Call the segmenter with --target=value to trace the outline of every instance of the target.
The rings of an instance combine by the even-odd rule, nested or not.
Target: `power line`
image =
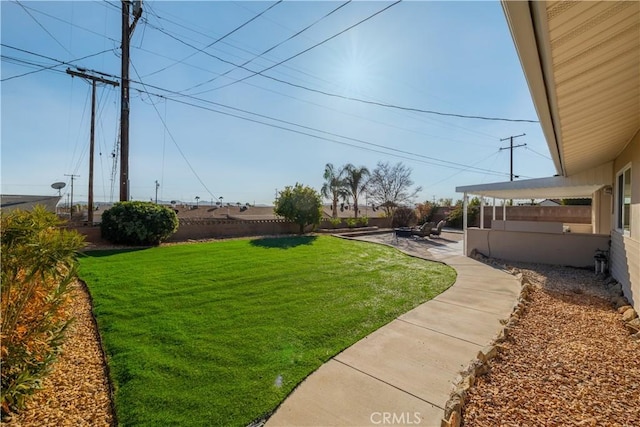
[[[68,53],[71,55],[73,54],[59,41],[57,39],[52,33],[47,30],[47,28],[42,25],[29,11],[20,1],[16,0],[15,1],[15,3],[19,5],[36,23],[39,26],[60,46]]]
[[[463,170],[468,170],[471,166],[454,162],[446,161],[423,155],[393,148],[355,138],[345,136],[280,119],[238,108],[189,95],[182,96],[198,101],[263,118],[285,124],[296,126],[301,128],[318,132],[364,144],[373,146],[387,150],[424,158],[430,160],[466,168]],[[236,115],[200,106],[195,104],[189,103],[157,93],[150,92],[147,88],[148,87],[176,95],[183,95],[178,92],[150,84],[146,84],[140,81],[131,80],[132,83],[139,84],[143,86],[145,90],[135,89],[139,92],[169,100],[209,110],[215,112],[271,126],[274,126],[281,129],[289,130],[291,129],[278,126]],[[485,169],[472,167],[479,172],[488,173],[501,176],[507,174],[500,172]],[[99,73],[109,77],[116,78],[118,77],[107,73]],[[428,162],[422,162],[429,164],[447,167],[452,167]],[[344,143],[343,144],[358,148],[362,147]],[[332,142],[336,142],[335,140],[327,139]],[[390,153],[381,152],[385,155]],[[293,132],[301,133],[298,130]],[[140,77],[137,71],[136,69],[136,74]],[[87,70],[94,72],[94,70]]]
[[[418,160],[414,158],[396,155],[378,150],[374,150],[332,139],[310,134],[281,126],[276,125],[221,111],[190,103],[148,91],[146,87],[149,87],[179,96],[179,92],[170,90],[138,81],[132,80],[132,83],[143,85],[145,90],[135,89],[139,92],[158,97],[225,115],[234,117],[277,128],[323,140],[383,154],[398,157],[423,163],[456,169],[467,170],[473,167],[475,173],[487,173],[501,176],[507,174],[499,172],[475,167],[458,163],[438,159],[373,143],[366,141],[337,134],[310,127],[260,114],[188,95],[182,95],[194,100],[219,106],[225,108],[283,123],[357,142],[373,146],[387,150],[424,158],[441,163],[436,163]],[[63,62],[52,58],[22,49],[18,49],[25,52],[59,62]],[[107,73],[98,73],[105,76],[115,78],[120,77]],[[97,72],[94,70],[86,70],[88,71]]]
[[[110,37],[106,36],[106,35],[78,25],[71,22],[50,14],[34,8],[27,6],[21,4],[23,9],[27,9],[32,11],[43,15],[72,26],[83,30],[98,36],[105,38],[118,44],[119,46],[120,41]]]
[[[26,50],[22,49],[2,43],[1,46],[44,58],[59,63],[54,65],[48,66],[44,66],[39,64],[31,63],[30,65],[42,67],[41,69],[36,70],[21,74],[1,79],[0,82],[2,82],[25,76],[31,74],[55,68],[64,65],[71,65],[76,62],[96,56],[103,54],[107,52],[112,51],[112,49],[108,49],[76,59],[68,61],[62,61],[57,59],[42,55]],[[27,62],[17,58],[13,58],[7,57],[8,58],[20,61]],[[1,56],[6,57],[5,54]]]
[[[214,81],[220,77],[225,76],[236,69],[243,67],[258,58],[259,58],[277,48],[283,44],[296,37],[334,13],[351,2],[350,0],[340,5],[305,27],[282,41],[258,54],[241,64],[230,69],[224,73],[213,78],[207,81],[203,82],[182,91],[188,91],[195,88]],[[280,64],[285,61],[281,61],[279,64],[275,64],[274,67]],[[244,80],[238,80],[233,83],[237,83]]]
[[[243,23],[232,30],[228,32],[203,48],[203,50],[209,48],[241,29],[261,16],[282,2],[284,0],[279,0],[264,10]],[[147,77],[156,74],[183,62],[188,59],[196,55],[199,52],[194,52],[181,60],[180,60],[151,73],[144,76]]]
[[[380,10],[356,23],[312,46],[289,57],[258,72],[252,71],[253,74],[220,87],[215,90],[224,88],[243,81],[256,75],[263,75],[263,73],[272,69],[301,55],[333,39],[358,26],[400,3],[403,0],[398,0],[393,3]]]
[[[539,156],[549,160],[553,160],[550,157],[540,153],[532,149],[529,146],[525,146],[525,150],[530,151],[538,155]]]
[[[147,94],[166,99],[171,101],[217,113],[291,132],[351,147],[418,162],[431,165],[456,169],[466,170],[473,168],[475,173],[487,173],[502,176],[506,175],[505,173],[476,168],[454,162],[437,159],[373,143],[344,136],[298,124],[232,107],[193,97],[190,98],[242,112],[285,124],[288,124],[321,133],[323,133],[349,140],[353,140],[365,144],[381,148],[386,150],[398,152],[414,156],[415,157],[409,157],[369,148],[340,141],[330,138],[320,136],[278,125],[223,111],[177,99],[168,97],[164,95],[150,92],[146,90],[134,89]],[[420,157],[430,159],[431,161],[416,159],[416,157]],[[434,163],[433,161],[441,162],[446,164]],[[153,88],[153,85],[146,85]],[[140,82],[131,81],[135,83]]]
[[[473,115],[467,115],[441,112],[433,110],[429,110],[418,108],[401,106],[393,104],[367,100],[338,94],[316,89],[290,82],[271,76],[261,73],[265,71],[259,72],[207,52],[171,34],[165,30],[149,23],[148,25],[152,28],[183,44],[222,62],[245,70],[270,80],[293,87],[327,96],[388,108],[421,113],[460,118],[495,121],[538,123],[538,121],[523,119],[514,119]],[[221,87],[201,92],[202,93],[209,92],[226,86]],[[187,96],[179,92],[180,95]]]
[[[163,125],[165,130],[171,139],[192,172],[204,188],[209,194],[212,198],[216,198],[197,173],[189,161],[177,142],[168,128],[164,119],[155,105],[152,101],[152,105]],[[140,80],[140,76],[133,62],[130,62],[135,72]],[[140,82],[141,85],[146,89],[145,84]]]

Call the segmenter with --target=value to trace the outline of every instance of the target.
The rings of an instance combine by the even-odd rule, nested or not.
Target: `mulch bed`
[[[468,400],[463,410],[463,426],[640,426],[640,342],[633,340],[610,302],[600,297],[606,294],[603,281],[587,270],[542,266],[531,266],[520,271],[537,284],[524,315],[510,333],[510,339],[501,345],[499,355],[491,361],[489,374],[479,378],[468,394]]]
[[[26,409],[19,414],[14,414],[8,422],[3,422],[3,425],[15,427],[24,426],[52,426],[111,426],[113,422],[109,385],[104,366],[104,361],[91,311],[90,299],[86,291],[79,283],[75,283],[72,290],[74,297],[72,314],[75,319],[68,331],[61,353],[54,365],[52,373],[43,382],[43,389],[35,393],[29,401]]]

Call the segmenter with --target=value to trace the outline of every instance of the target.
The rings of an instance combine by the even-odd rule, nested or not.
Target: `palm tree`
[[[339,198],[345,199],[348,195],[343,176],[345,171],[344,167],[337,171],[332,163],[327,163],[325,167],[324,176],[325,182],[321,189],[322,196],[332,201],[332,214],[333,218],[338,218],[337,207]]]
[[[358,218],[358,198],[361,193],[365,191],[370,173],[366,167],[362,166],[358,168],[351,164],[347,164],[344,168],[345,176],[344,180],[349,193],[353,199],[354,213],[354,218]]]
[[[199,201],[200,197],[199,196],[195,196],[196,204],[196,209],[199,205]]]

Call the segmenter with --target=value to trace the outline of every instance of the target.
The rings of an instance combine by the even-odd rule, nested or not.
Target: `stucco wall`
[[[506,231],[486,229],[468,228],[466,235],[466,252],[468,256],[475,250],[487,256],[512,261],[519,261],[578,267],[593,267],[593,259],[596,249],[609,249],[609,235],[568,233],[562,234],[550,233]]]
[[[507,206],[506,213],[507,221],[529,221],[591,224],[591,206],[570,206]],[[484,218],[485,228],[491,227],[493,206],[485,206],[484,211]],[[496,206],[496,220],[503,220],[503,206]],[[474,224],[469,224],[469,226],[479,226],[480,220],[479,213]]]

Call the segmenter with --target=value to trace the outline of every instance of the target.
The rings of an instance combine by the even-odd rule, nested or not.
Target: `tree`
[[[453,206],[453,199],[451,198],[440,198],[437,203],[438,206],[449,207]]]
[[[283,190],[279,192],[279,197],[275,202],[275,206],[274,210],[276,214],[299,225],[300,227],[300,234],[303,234],[305,226],[313,224],[319,224],[322,216],[322,201],[320,196],[313,188],[296,183],[294,187],[288,186]]]
[[[362,166],[358,168],[351,164],[347,164],[344,169],[345,171],[345,176],[344,181],[349,194],[353,198],[354,214],[354,218],[358,218],[358,197],[366,190],[369,176],[370,176],[370,172],[366,167]]]
[[[424,203],[419,203],[416,207],[417,214],[418,218],[418,223],[422,224],[424,223],[433,221],[433,218],[439,207],[438,203],[434,203],[429,201],[425,201]]]
[[[340,168],[340,170],[336,170],[333,164],[327,163],[325,167],[324,176],[325,182],[321,189],[321,195],[326,198],[332,200],[332,217],[336,219],[338,215],[337,211],[338,201],[341,197],[344,201],[348,195],[343,176],[345,171],[344,167]]]
[[[395,206],[412,204],[418,193],[422,191],[422,187],[418,187],[411,189],[414,183],[411,178],[411,169],[400,162],[392,166],[387,162],[379,162],[370,177],[367,189],[369,196],[373,199],[375,203],[383,207],[387,216],[391,216]]]
[[[463,228],[463,200],[458,200],[455,205],[455,206],[448,216],[447,221],[448,226],[455,228]],[[468,205],[467,218],[469,227],[470,226],[474,225],[476,220],[479,215],[480,205],[481,203],[479,197],[474,197],[469,201]]]

